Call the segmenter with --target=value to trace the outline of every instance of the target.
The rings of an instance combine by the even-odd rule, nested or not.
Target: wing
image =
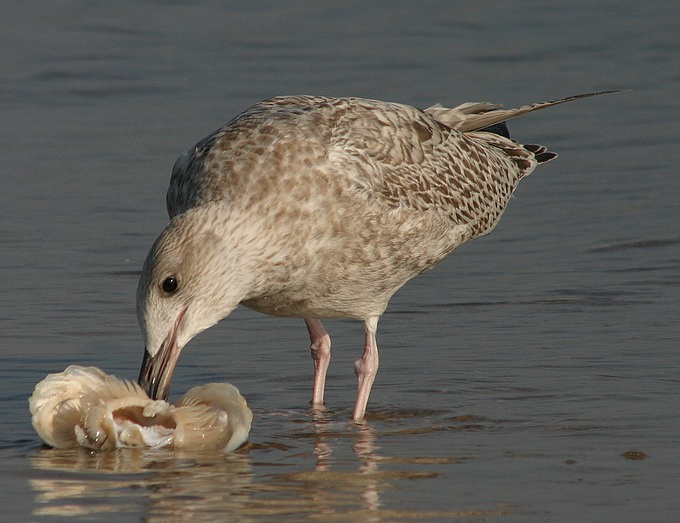
[[[465,225],[472,237],[489,233],[498,221],[519,181],[534,170],[537,164],[553,159],[557,155],[538,145],[522,145],[506,137],[507,129],[501,122],[535,111],[583,98],[619,91],[613,90],[583,94],[504,110],[501,106],[487,102],[466,103],[452,109],[435,106],[422,111],[409,106],[365,100],[352,100],[352,110],[345,110],[334,134],[333,153],[338,155],[337,166],[346,169],[351,165],[356,175],[356,183],[364,185],[391,205],[446,213],[454,225]]]
[[[492,132],[462,132],[447,125],[426,112],[404,105],[358,100],[353,102],[355,109],[346,112],[338,123],[332,142],[331,157],[338,170],[342,169],[354,178],[354,182],[379,198],[389,206],[436,212],[447,216],[454,225],[467,227],[472,238],[490,232],[498,221],[520,179],[527,175],[541,162],[556,157],[540,146],[524,146]],[[488,104],[477,106],[486,112]]]
[[[484,128],[526,113],[598,93],[592,93],[508,110],[486,102],[465,104],[452,109],[433,107],[423,111],[406,105],[352,98],[333,98],[300,96],[275,98],[258,103],[200,142],[190,151],[181,155],[175,164],[167,197],[168,212],[172,218],[192,207],[214,201],[233,202],[239,198],[250,197],[273,186],[268,180],[286,175],[287,180],[294,180],[290,173],[310,166],[330,172],[357,190],[389,207],[436,212],[449,217],[453,224],[470,226],[472,237],[490,232],[505,208],[519,180],[531,172],[538,163],[552,159],[555,155],[538,146],[524,146],[492,132],[484,132]],[[277,190],[287,189],[279,184]]]

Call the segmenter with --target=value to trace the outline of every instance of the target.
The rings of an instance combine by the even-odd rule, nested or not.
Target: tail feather
[[[501,105],[485,102],[468,102],[453,108],[445,108],[438,104],[426,109],[425,112],[450,127],[463,132],[470,132],[484,129],[527,113],[572,101],[599,95],[618,92],[622,90],[607,90],[596,92],[586,93],[555,100],[546,101],[522,106],[514,109],[502,109]]]

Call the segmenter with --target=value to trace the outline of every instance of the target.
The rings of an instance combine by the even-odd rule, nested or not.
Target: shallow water
[[[680,4],[669,2],[524,2],[521,7],[483,2],[458,8],[445,1],[421,3],[298,3],[293,7],[254,1],[239,9],[228,3],[140,3],[24,2],[5,8],[1,19],[0,140],[3,147],[0,236],[0,340],[0,501],[7,521],[121,520],[347,521],[676,521],[680,511],[678,434],[680,231],[678,159],[680,99]],[[381,367],[364,425],[349,422],[356,385],[351,363],[360,355],[362,325],[339,320],[326,323],[334,341],[325,412],[310,411],[312,369],[303,322],[266,317],[244,309],[192,341],[184,352],[172,387],[175,399],[195,384],[227,380],[238,386],[255,412],[249,445],[232,455],[194,455],[162,451],[97,453],[43,449],[30,424],[27,400],[38,380],[75,362],[134,379],[141,363],[142,343],[134,311],[135,281],[148,248],[165,223],[164,194],[176,156],[249,105],[270,95],[299,93],[361,96],[425,105],[487,99],[509,106],[609,87],[633,90],[543,111],[510,123],[518,140],[545,144],[561,156],[524,181],[494,234],[470,244],[398,293],[380,324]]]

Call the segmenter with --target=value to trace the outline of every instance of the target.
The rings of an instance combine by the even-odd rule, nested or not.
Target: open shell
[[[29,403],[33,426],[41,437],[48,445],[59,448],[81,446],[94,449],[108,449],[124,447],[170,447],[189,450],[212,449],[235,450],[247,440],[252,420],[252,413],[237,388],[227,383],[212,383],[190,389],[174,406],[164,401],[150,399],[137,383],[106,374],[98,368],[71,365],[63,372],[49,375],[36,386]]]

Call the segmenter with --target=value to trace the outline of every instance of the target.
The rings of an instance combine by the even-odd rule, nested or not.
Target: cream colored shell
[[[150,399],[137,383],[106,374],[98,368],[71,365],[63,372],[49,375],[36,386],[29,403],[33,426],[46,444],[59,448],[81,446],[94,449],[110,449],[124,447],[170,447],[189,450],[212,449],[235,450],[247,440],[252,420],[252,413],[237,388],[227,383],[214,383],[192,388],[174,405]]]

